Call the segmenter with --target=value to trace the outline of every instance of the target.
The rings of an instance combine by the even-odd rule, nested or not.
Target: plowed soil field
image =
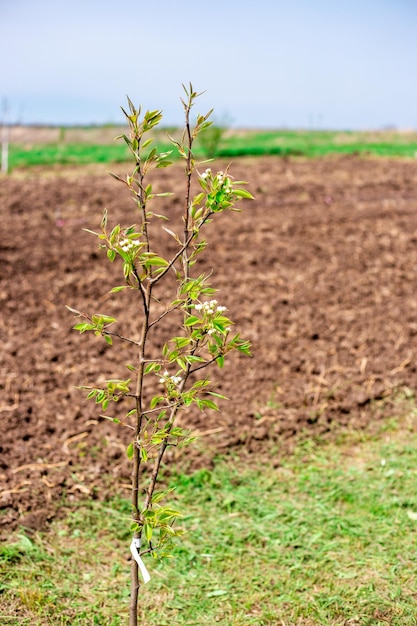
[[[186,462],[190,468],[210,465],[215,455],[234,450],[249,455],[271,450],[270,442],[276,442],[272,463],[277,463],[299,437],[333,437],[345,429],[366,430],[405,411],[402,399],[413,396],[417,382],[417,161],[348,157],[317,160],[266,158],[236,160],[230,168],[235,178],[247,180],[256,200],[241,202],[242,214],[226,213],[207,231],[208,248],[195,272],[213,270],[212,284],[219,289],[217,299],[227,307],[240,333],[253,343],[253,359],[233,355],[223,370],[213,369],[212,378],[218,381],[218,390],[230,398],[220,413],[192,411],[181,420],[200,435],[197,445],[186,449]],[[98,230],[104,207],[108,208],[110,223],[129,225],[135,221],[135,208],[128,191],[101,167],[21,171],[0,179],[0,339],[0,527],[3,533],[19,524],[38,529],[56,514],[60,498],[101,497],[129,486],[129,465],[124,452],[130,432],[99,417],[99,410],[75,387],[101,379],[126,377],[124,348],[107,346],[101,338],[81,336],[72,330],[73,318],[64,306],[116,316],[122,325],[133,329],[137,313],[124,293],[109,297],[108,289],[123,282],[119,266],[109,264],[93,237],[82,229]],[[176,195],[163,199],[174,220],[179,216],[183,198],[182,167],[158,171],[154,191],[176,191]],[[116,172],[123,175],[129,170],[117,165]],[[167,236],[160,230],[161,246]]]

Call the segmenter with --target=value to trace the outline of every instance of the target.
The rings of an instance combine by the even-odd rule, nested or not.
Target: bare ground
[[[234,450],[252,454],[268,449],[270,442],[276,442],[277,457],[290,451],[297,437],[333,437],[345,428],[366,430],[405,410],[400,397],[413,394],[417,383],[417,309],[416,288],[417,250],[417,161],[346,157],[322,160],[240,159],[230,168],[235,178],[248,180],[256,201],[242,203],[243,213],[221,215],[217,234],[212,228],[208,238],[210,244],[198,272],[213,270],[212,284],[220,289],[217,298],[227,306],[242,335],[253,343],[253,359],[232,358],[223,369],[212,372],[220,391],[230,398],[219,413],[191,413],[182,420],[200,435],[199,444],[187,450],[185,463],[191,468],[210,464],[216,454]],[[134,206],[127,192],[101,168],[20,171],[0,179],[1,238],[0,243],[0,334],[3,346],[0,361],[0,527],[4,532],[20,524],[39,529],[58,512],[60,498],[105,497],[108,493],[129,488],[129,466],[124,452],[129,433],[98,417],[99,412],[75,387],[101,378],[124,377],[127,357],[122,348],[109,347],[99,338],[84,338],[71,329],[74,322],[65,305],[92,312],[111,313],[130,329],[135,310],[124,296],[108,298],[108,289],[122,282],[118,268],[110,266],[93,239],[83,228],[97,229],[105,206],[112,222],[134,223]],[[155,185],[162,191],[174,189],[177,195],[163,202],[175,220],[184,196],[180,166],[159,172]],[[162,341],[156,333],[155,347]]]

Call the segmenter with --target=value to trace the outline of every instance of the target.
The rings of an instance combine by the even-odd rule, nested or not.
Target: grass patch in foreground
[[[214,469],[175,478],[176,493],[188,515],[182,523],[188,531],[173,560],[160,564],[147,560],[152,577],[141,600],[141,623],[151,626],[222,624],[226,626],[256,625],[315,626],[332,625],[407,626],[416,625],[415,590],[417,571],[417,491],[417,434],[404,434],[396,430],[383,440],[331,445],[306,444],[275,470],[267,460],[256,468],[244,468],[238,460],[220,460]],[[55,521],[50,532],[28,539],[23,533],[11,544],[2,547],[0,623],[7,625],[99,625],[118,626],[126,623],[129,588],[128,533],[129,504],[125,501],[114,501],[106,505],[96,502],[75,506],[63,521]]]

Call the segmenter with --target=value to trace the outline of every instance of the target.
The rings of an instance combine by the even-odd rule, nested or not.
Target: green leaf
[[[151,438],[151,444],[154,445],[159,446],[167,437],[167,433],[166,435],[165,431],[161,431],[161,433],[155,433]]]
[[[197,438],[196,436],[194,436],[185,438],[181,441],[180,441],[178,445],[181,447],[184,447],[190,444],[195,442]]]
[[[127,288],[127,285],[120,285],[122,286],[117,286],[111,289],[109,293],[116,293]]]
[[[220,316],[216,316],[215,320],[216,322],[224,325],[228,325],[232,324],[231,320],[227,317],[219,315]]]
[[[225,396],[216,392],[214,392],[208,391],[209,394],[220,399],[228,400],[229,399]]]
[[[114,423],[119,424],[120,422],[121,421],[117,418],[116,418],[109,416],[105,415],[101,415],[99,416],[110,421]]]
[[[134,224],[130,226],[125,230],[125,235],[131,237],[135,238],[139,238],[141,233],[135,232],[136,230],[136,225]]]
[[[248,356],[252,356],[250,349],[250,344],[249,342],[245,342],[237,346],[237,349],[244,354]]]
[[[105,382],[115,383],[117,389],[124,392],[128,393],[130,389],[129,390],[129,385],[132,379],[122,380],[114,379],[116,380],[107,381]]]
[[[150,409],[154,409],[157,405],[158,404],[164,400],[164,397],[162,396],[154,396],[151,400],[150,405]]]
[[[175,427],[170,430],[170,436],[175,437],[183,437],[190,434],[190,430],[186,430],[178,426]]]
[[[219,408],[213,401],[205,399],[203,401],[204,406],[210,409],[217,411],[219,411]]]
[[[83,333],[89,330],[94,330],[96,326],[87,322],[83,322],[85,323],[79,323],[74,326],[73,327],[74,330],[78,330],[81,333]]]
[[[187,369],[187,364],[183,357],[177,357],[175,360],[179,367],[184,371],[188,370]]]
[[[210,381],[206,379],[202,379],[195,381],[195,382],[192,387],[192,391],[193,390],[201,389],[210,385]]]
[[[168,357],[170,362],[175,361],[179,354],[179,351],[177,350],[171,350],[173,351],[169,352]]]
[[[162,521],[162,520],[165,521],[177,518],[178,517],[183,517],[183,516],[179,511],[172,509],[168,507],[161,507],[157,513],[158,519]]]
[[[190,338],[188,337],[175,337],[171,340],[174,342],[175,342],[177,348],[180,349],[185,347],[189,345],[190,343]]]
[[[213,342],[209,347],[210,352],[214,355],[217,349],[217,348],[221,348],[223,344],[223,338],[217,334],[213,334],[212,336],[211,334],[211,341]],[[218,328],[217,328],[217,330],[222,330]]]
[[[117,254],[116,250],[112,249],[108,249],[107,251],[107,255],[108,259],[112,262],[114,261],[117,255]]]
[[[184,406],[188,407],[189,406],[192,404],[193,400],[193,396],[190,394],[185,394],[187,395],[183,395],[183,400]]]
[[[125,262],[129,263],[129,254],[123,250],[122,250],[120,246],[119,248],[118,246],[117,251],[122,258]]]
[[[114,344],[113,343],[112,337],[108,335],[104,335],[104,338],[106,342],[110,345]]]
[[[198,317],[194,316],[190,316],[185,320],[184,325],[187,326],[191,326],[201,321],[200,320]]]
[[[144,149],[150,145],[153,141],[153,138],[150,138],[143,142],[142,147],[142,149]]]
[[[144,530],[145,536],[148,542],[151,541],[153,533],[153,529],[151,525],[147,523],[143,526]]]
[[[172,161],[168,161],[165,157],[161,157],[163,158],[158,162],[156,166],[158,169],[168,167],[171,165],[172,165]],[[160,194],[155,194],[158,195]]]
[[[224,357],[223,355],[219,355],[216,360],[216,362],[219,368],[223,368],[224,364]]]
[[[150,362],[145,368],[144,374],[148,374],[151,372],[156,372],[160,371],[161,367],[160,363],[156,362]]]
[[[160,501],[175,490],[175,488],[169,488],[163,491],[157,492],[155,492],[152,496],[152,503],[156,503]]]
[[[168,261],[160,257],[156,256],[152,256],[152,257],[145,259],[144,265],[147,266],[165,267],[168,265]]]
[[[206,362],[206,360],[202,357],[201,357],[194,355],[186,355],[185,357],[186,361],[190,364],[197,362]]]
[[[111,232],[109,239],[113,242],[118,236],[120,233],[120,224],[119,224],[115,226]]]
[[[96,314],[92,315],[92,320],[93,324],[98,325],[103,324],[101,325],[107,324],[111,324],[117,321],[116,320],[116,319],[110,316],[101,314]]]
[[[194,197],[194,198],[192,202],[193,206],[198,205],[199,205],[205,196],[205,194],[206,193],[202,192],[198,194]]]
[[[132,442],[127,446],[126,453],[129,460],[132,460],[134,452],[134,445]]]
[[[237,197],[249,199],[254,199],[254,197],[251,193],[244,189],[240,189],[242,188],[238,189],[233,189],[233,195],[237,196]]]
[[[108,415],[100,415],[100,417],[105,417],[103,418],[110,421],[108,422],[113,422],[115,424],[120,424],[120,420],[115,417],[111,417]]]

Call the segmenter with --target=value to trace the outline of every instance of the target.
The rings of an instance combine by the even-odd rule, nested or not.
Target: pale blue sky
[[[6,98],[9,106],[9,121],[19,120],[24,123],[83,124],[123,121],[119,105],[124,105],[126,94],[146,108],[163,108],[165,124],[182,123],[181,84],[191,81],[198,91],[207,91],[196,106],[196,113],[214,107],[216,118],[238,127],[308,127],[358,129],[376,129],[391,125],[401,128],[417,128],[417,0],[212,0],[208,2],[192,2],[185,0],[129,0],[125,2],[105,0],[0,0],[0,98]]]

